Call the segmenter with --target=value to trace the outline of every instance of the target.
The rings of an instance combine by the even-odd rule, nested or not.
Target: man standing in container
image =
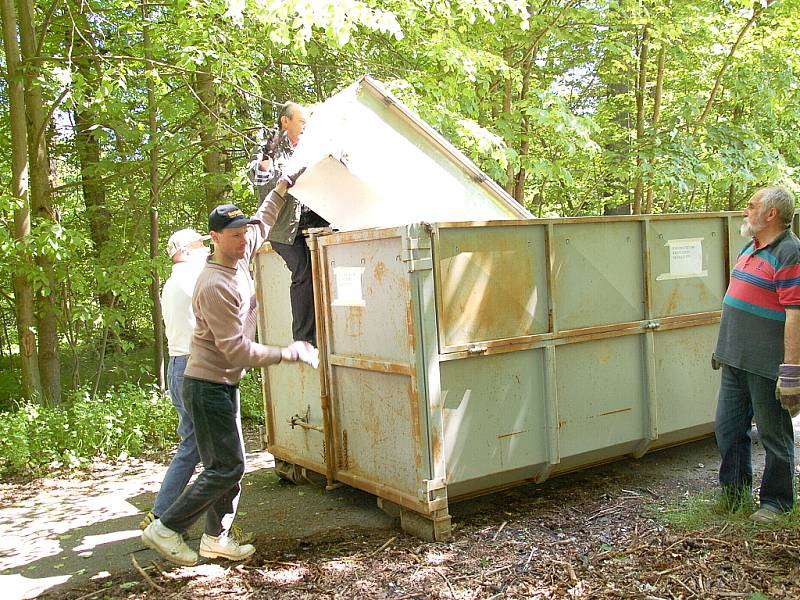
[[[795,207],[793,195],[782,187],[768,187],[757,190],[745,208],[741,234],[752,239],[741,252],[732,273],[724,300],[718,340],[712,361],[715,368],[721,368],[721,382],[715,424],[716,439],[721,456],[719,479],[722,487],[724,509],[735,510],[750,500],[752,483],[751,444],[751,426],[754,417],[766,454],[766,462],[760,490],[760,508],[749,517],[756,523],[770,523],[794,507],[794,442],[792,416],[800,411],[800,241],[790,229]]]
[[[252,155],[248,175],[253,184],[260,202],[266,201],[271,204],[264,222],[270,227],[267,239],[285,262],[291,273],[290,296],[293,338],[316,345],[315,315],[311,266],[311,256],[303,232],[308,228],[329,226],[328,222],[289,194],[270,195],[280,177],[293,174],[285,173],[286,165],[302,135],[309,115],[305,108],[293,102],[286,102],[282,107],[278,120],[278,127],[270,133],[267,144],[256,148]]]
[[[263,367],[285,361],[312,361],[313,348],[306,342],[295,342],[285,348],[268,347],[252,341],[256,327],[256,295],[249,269],[250,260],[264,239],[266,202],[263,202],[254,218],[248,218],[234,205],[220,205],[211,212],[208,224],[215,250],[198,278],[192,301],[196,322],[189,359],[185,371],[183,393],[185,405],[194,425],[197,445],[204,468],[193,485],[188,488],[154,521],[142,533],[142,542],[175,564],[194,565],[199,555],[183,541],[183,534],[204,512],[206,516],[205,532],[200,541],[200,555],[208,558],[245,559],[255,552],[252,544],[241,544],[229,534],[238,503],[241,479],[245,471],[244,449],[240,422],[239,383],[247,367]],[[281,181],[271,194],[285,193],[286,183]]]

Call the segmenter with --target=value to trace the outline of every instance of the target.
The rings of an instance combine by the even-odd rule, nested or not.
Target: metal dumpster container
[[[402,528],[428,540],[446,540],[450,533],[449,502],[614,459],[640,456],[649,450],[694,439],[712,433],[718,376],[709,366],[731,263],[744,242],[739,236],[740,213],[695,214],[419,224],[311,237],[321,368],[278,365],[263,372],[268,451],[294,475],[305,469],[325,475],[329,486],[346,484],[376,495],[382,507],[399,509]],[[288,299],[289,271],[267,244],[256,258],[260,340],[267,344],[284,344],[291,339],[291,317]]]

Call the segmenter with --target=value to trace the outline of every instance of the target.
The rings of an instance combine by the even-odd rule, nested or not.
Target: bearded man
[[[752,491],[751,432],[754,418],[767,456],[759,494],[760,506],[750,517],[755,523],[770,523],[794,507],[794,443],[792,415],[800,412],[800,268],[800,239],[790,230],[795,208],[793,195],[781,186],[758,189],[749,200],[740,232],[742,236],[752,238],[738,256],[724,300],[718,340],[712,359],[713,366],[722,370],[715,424],[715,434],[721,457],[719,479],[722,489],[722,507],[733,512],[750,503]]]

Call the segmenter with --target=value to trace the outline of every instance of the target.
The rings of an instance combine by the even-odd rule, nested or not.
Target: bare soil
[[[748,522],[745,515],[711,517],[688,528],[667,517],[675,512],[688,514],[711,497],[716,486],[717,456],[712,439],[659,452],[637,461],[625,461],[555,478],[541,485],[529,485],[451,505],[455,533],[447,543],[426,543],[407,535],[377,514],[372,497],[352,489],[327,493],[312,487],[278,483],[267,468],[247,476],[267,477],[271,484],[246,487],[243,496],[261,508],[250,508],[247,516],[259,515],[271,498],[297,499],[299,504],[284,503],[284,523],[257,528],[256,554],[245,563],[207,562],[191,568],[172,567],[150,551],[128,553],[124,565],[103,578],[51,589],[44,597],[77,600],[91,598],[194,599],[198,598],[295,599],[315,598],[468,599],[528,598],[601,599],[635,598],[644,600],[706,598],[800,599],[800,520],[793,516],[776,526],[758,527]],[[4,487],[0,501],[13,503],[37,491],[25,486]],[[755,466],[759,473],[764,459],[757,447]],[[353,504],[360,505],[361,513],[347,513]],[[330,511],[324,512],[323,502],[334,502]],[[322,526],[309,531],[316,518]]]

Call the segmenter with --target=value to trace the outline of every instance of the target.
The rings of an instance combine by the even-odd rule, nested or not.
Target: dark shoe
[[[783,513],[778,509],[770,505],[762,505],[759,509],[750,515],[749,519],[755,523],[765,525],[774,523],[779,520]]]

